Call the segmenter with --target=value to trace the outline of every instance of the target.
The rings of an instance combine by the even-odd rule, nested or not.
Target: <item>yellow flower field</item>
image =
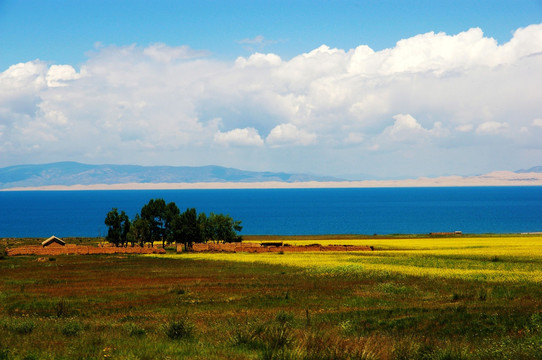
[[[326,252],[300,253],[261,253],[257,254],[239,253],[205,253],[174,255],[166,256],[208,260],[244,262],[249,263],[262,263],[291,266],[305,269],[310,272],[324,275],[349,274],[359,276],[390,273],[424,277],[424,276],[498,282],[542,282],[542,236],[502,236],[498,237],[482,237],[385,239],[307,240],[283,241],[286,243],[298,245],[316,243],[324,245],[338,244],[355,245],[372,245],[377,250],[370,252],[354,252],[330,253]]]

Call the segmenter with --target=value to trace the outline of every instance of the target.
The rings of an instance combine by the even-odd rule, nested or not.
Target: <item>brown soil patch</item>
[[[53,247],[49,246],[45,247],[38,245],[30,245],[28,246],[24,246],[7,249],[8,256],[27,255],[64,255],[68,254],[70,255],[75,254],[79,255],[100,254],[164,254],[167,252],[161,248],[133,247],[112,247],[108,246],[102,247],[76,245],[56,246]]]
[[[280,252],[315,252],[328,251],[335,252],[358,251],[372,251],[374,248],[370,246],[338,245],[323,246],[318,244],[314,244],[301,246],[287,245],[279,245],[267,246],[254,243],[229,243],[225,244],[193,244],[191,252],[240,252],[257,253]],[[177,251],[182,252],[182,246],[178,246]]]

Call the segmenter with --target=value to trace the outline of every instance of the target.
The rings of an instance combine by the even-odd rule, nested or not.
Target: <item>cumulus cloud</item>
[[[383,145],[392,146],[397,146],[397,144],[422,144],[439,137],[444,137],[448,135],[448,131],[442,128],[442,124],[436,121],[431,129],[425,129],[411,114],[398,114],[392,117],[395,120],[393,124],[385,128],[379,136],[374,138],[379,145],[379,150]]]
[[[463,124],[465,125],[460,125],[455,128],[457,131],[462,132],[469,132],[473,130],[473,125],[471,124]]]
[[[174,47],[159,43],[145,47],[135,46],[97,46],[78,70],[67,64],[51,64],[39,60],[13,65],[0,74],[0,165],[30,162],[62,160],[68,155],[74,160],[97,162],[221,164],[247,168],[306,171],[325,173],[344,172],[354,167],[379,174],[382,163],[393,164],[409,164],[408,171],[422,171],[427,161],[415,161],[430,154],[436,158],[467,158],[476,173],[487,160],[482,155],[492,153],[492,137],[507,136],[506,153],[510,164],[518,158],[524,168],[529,158],[535,164],[542,156],[542,144],[539,140],[542,69],[542,23],[516,30],[509,42],[499,44],[476,27],[453,35],[431,32],[400,40],[392,48],[376,51],[365,45],[350,49],[339,49],[325,45],[287,60],[276,54],[259,52],[229,62],[214,60],[207,53],[184,46]],[[396,157],[390,149],[398,150],[411,148],[412,163]],[[245,44],[265,43],[263,36],[245,40]],[[257,147],[261,158],[252,157],[251,147]],[[227,156],[216,149],[227,145]],[[295,157],[287,151],[295,146]],[[224,163],[234,158],[239,163]]]
[[[291,124],[280,124],[272,129],[266,139],[266,142],[271,145],[277,146],[292,145],[309,145],[315,143],[316,139],[316,135],[308,132],[304,130],[298,129],[295,125]]]
[[[364,134],[363,133],[355,132],[350,132],[345,140],[345,143],[348,144],[358,144],[363,142],[365,138]]]
[[[77,73],[73,67],[69,65],[52,65],[47,72],[46,79],[48,87],[56,87],[67,86],[66,81],[79,79],[81,75]]]
[[[143,53],[152,59],[161,62],[167,63],[176,60],[182,60],[191,59],[206,56],[210,54],[206,51],[200,51],[194,50],[187,46],[170,47],[165,44],[161,43],[157,43],[150,46],[144,49]]]
[[[253,146],[262,146],[264,143],[257,130],[253,128],[244,128],[242,129],[236,129],[226,132],[221,132],[219,131],[215,134],[214,139],[215,142],[224,145],[230,145]]]
[[[281,64],[282,60],[278,55],[272,54],[268,54],[256,53],[251,55],[248,59],[243,57],[237,58],[235,62],[236,67],[243,68],[249,67],[251,66],[256,67],[277,66]]]
[[[504,122],[489,121],[481,124],[477,127],[476,132],[476,133],[481,134],[500,134],[504,132],[509,126],[508,124]]]
[[[391,136],[399,136],[406,133],[417,133],[426,131],[410,114],[399,114],[392,117],[395,119],[393,126],[387,128],[385,132],[386,132]]]

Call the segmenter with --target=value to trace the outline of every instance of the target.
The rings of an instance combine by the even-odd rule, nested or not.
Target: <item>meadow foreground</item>
[[[354,244],[375,246],[375,252],[315,253],[118,255],[65,255],[45,258],[34,256],[8,257],[0,260],[0,359],[175,359],[179,358],[216,359],[542,359],[542,236],[501,236],[495,237],[360,239],[282,239],[291,243]]]

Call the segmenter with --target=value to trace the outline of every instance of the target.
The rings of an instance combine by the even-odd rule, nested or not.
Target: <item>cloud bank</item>
[[[542,156],[542,90],[542,23],[518,29],[507,43],[499,44],[476,27],[455,35],[431,32],[398,41],[393,48],[375,51],[365,45],[346,50],[323,46],[290,59],[283,59],[275,54],[254,53],[248,57],[240,57],[233,62],[217,61],[205,51],[155,44],[145,48],[136,45],[99,47],[90,54],[88,60],[77,69],[67,64],[52,64],[39,60],[13,65],[0,74],[0,166],[69,160],[97,163],[196,165],[215,164],[253,170],[298,171],[337,175],[369,173],[385,177],[481,173],[497,169],[513,169],[538,165]],[[245,42],[264,40],[261,36]]]

